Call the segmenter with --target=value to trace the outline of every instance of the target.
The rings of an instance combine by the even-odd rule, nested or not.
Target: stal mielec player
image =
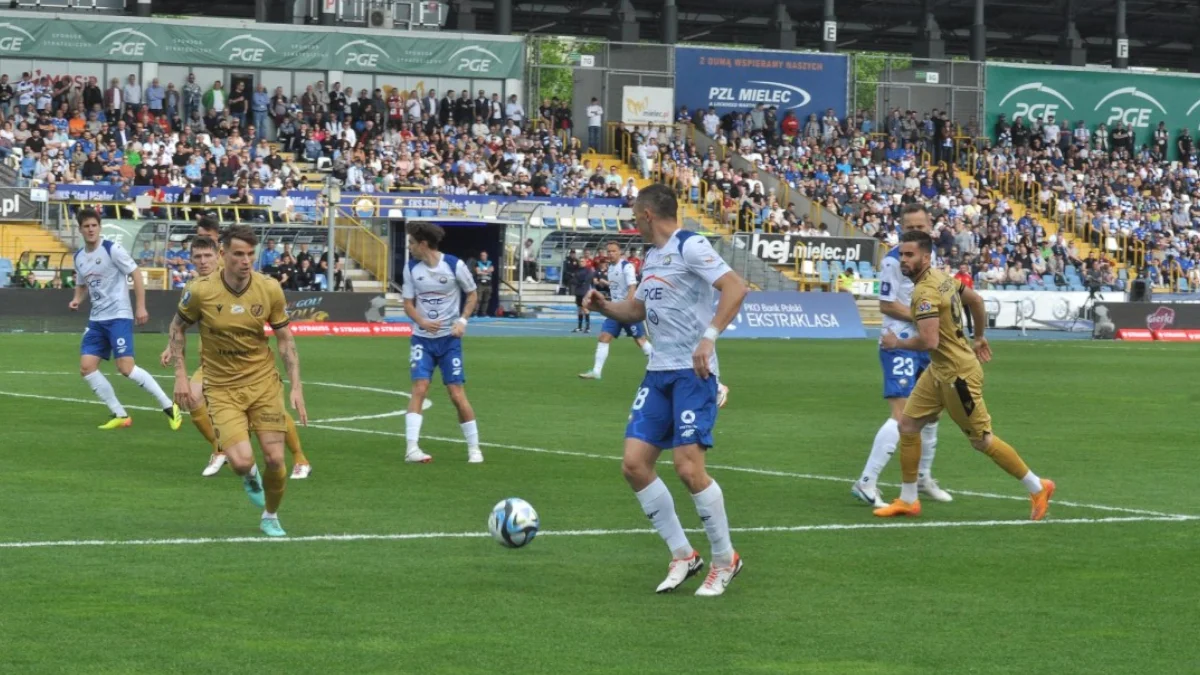
[[[222,235],[223,268],[213,275],[194,280],[183,294],[169,333],[175,368],[175,399],[183,406],[194,407],[193,394],[186,368],[186,330],[193,324],[199,324],[202,338],[201,351],[204,368],[203,393],[216,434],[233,471],[244,478],[248,494],[256,505],[265,506],[260,527],[269,536],[285,536],[276,514],[285,490],[284,436],[286,425],[283,387],[263,324],[271,324],[291,385],[291,402],[304,426],[307,422],[296,346],[288,324],[285,299],[278,282],[252,270],[257,237],[248,226],[232,226]],[[256,491],[258,473],[249,436],[250,427],[257,433],[266,464],[262,491]]]
[[[1031,519],[1037,521],[1045,517],[1055,488],[1054,481],[1040,478],[1029,469],[1014,449],[992,432],[991,419],[982,397],[983,377],[982,364],[991,360],[991,351],[984,334],[986,315],[982,297],[953,278],[931,268],[932,240],[928,233],[913,229],[901,236],[900,251],[901,273],[915,282],[911,302],[911,313],[918,335],[904,340],[889,331],[882,336],[882,348],[932,352],[931,365],[919,378],[906,404],[900,426],[902,484],[900,498],[873,512],[879,517],[918,516],[922,512],[918,496],[918,469],[921,452],[921,428],[937,419],[943,409],[968,436],[973,447],[987,456],[1026,487],[1032,499]],[[974,348],[966,337],[963,328],[963,304],[971,310],[974,321]]]

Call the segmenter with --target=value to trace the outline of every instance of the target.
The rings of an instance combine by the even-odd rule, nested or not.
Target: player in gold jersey
[[[291,403],[304,426],[307,422],[297,349],[290,329],[283,292],[276,280],[252,271],[257,236],[246,226],[232,226],[222,237],[224,267],[214,274],[194,280],[182,296],[169,333],[175,369],[175,399],[190,410],[196,404],[186,368],[186,331],[192,324],[200,324],[202,362],[204,366],[203,394],[216,435],[234,472],[243,477],[250,500],[264,507],[260,528],[269,536],[286,536],[277,516],[287,479],[284,457],[284,438],[287,426],[282,384],[264,327],[264,321],[274,329],[277,345],[291,383]],[[252,428],[258,437],[266,464],[262,487],[258,489],[258,474],[249,435]]]
[[[220,268],[220,254],[217,243],[220,239],[220,223],[213,215],[205,215],[198,220],[196,234],[191,247],[191,262],[197,273],[197,278],[209,276]],[[202,363],[193,374],[191,379],[193,399],[199,401],[198,405],[188,412],[195,426],[212,448],[210,459],[201,475],[205,477],[215,476],[228,459],[216,441],[215,435],[202,394],[203,368]],[[306,479],[311,473],[312,467],[304,453],[294,420],[289,413],[287,419],[286,445],[293,455],[292,479]],[[160,357],[163,367],[170,366],[171,350],[169,344]],[[196,242],[205,238],[211,241],[211,247],[201,245],[197,247]]]
[[[900,424],[900,442],[902,481],[900,498],[873,512],[879,517],[920,516],[921,510],[918,494],[918,468],[921,451],[920,431],[925,425],[936,421],[942,410],[946,410],[954,421],[968,436],[973,447],[987,456],[1026,487],[1032,499],[1031,519],[1037,521],[1045,517],[1055,488],[1054,481],[1040,478],[1027,467],[1015,450],[992,432],[991,419],[982,397],[983,375],[981,364],[991,360],[992,354],[984,333],[986,314],[982,297],[956,279],[931,268],[933,242],[929,234],[921,231],[908,231],[900,238],[900,271],[915,283],[911,303],[911,313],[919,334],[903,340],[888,331],[882,337],[882,348],[931,352],[931,365],[920,377],[906,404]],[[963,332],[963,304],[971,311],[974,328],[974,346]]]

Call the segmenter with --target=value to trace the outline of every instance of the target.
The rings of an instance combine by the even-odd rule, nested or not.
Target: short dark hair
[[[660,218],[677,218],[678,204],[676,196],[672,188],[660,183],[656,183],[641,189],[634,203]]]
[[[921,250],[926,253],[932,253],[933,249],[933,242],[932,238],[928,233],[918,230],[912,230],[903,234],[900,238],[900,243],[916,243]]]
[[[93,219],[100,224],[102,220],[99,213],[95,208],[87,207],[80,210],[76,215],[77,224],[82,225],[86,220]]]
[[[248,244],[253,247],[256,247],[258,243],[257,237],[251,227],[244,225],[232,225],[221,235],[220,242],[227,250],[230,246],[233,240],[237,240]]]
[[[929,211],[923,203],[919,202],[913,202],[904,206],[901,211],[901,217],[912,214],[918,213],[922,213],[929,216]]]
[[[221,226],[217,217],[212,213],[201,215],[197,222],[197,229],[216,234],[216,238],[220,237]]]
[[[615,240],[609,240],[605,245],[606,249],[609,246],[616,246],[619,250],[623,249],[623,248],[619,242]]]
[[[437,249],[445,234],[444,229],[438,225],[430,222],[416,221],[406,223],[406,233],[415,240],[423,243]]]
[[[217,249],[216,242],[211,238],[204,236],[197,236],[192,239],[190,248],[192,252],[199,250],[211,250],[215,253]]]

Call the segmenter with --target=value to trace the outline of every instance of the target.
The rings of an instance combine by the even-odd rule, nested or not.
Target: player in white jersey
[[[634,218],[642,237],[654,246],[645,257],[642,281],[636,292],[620,302],[610,302],[593,289],[585,299],[585,305],[624,325],[647,321],[655,344],[645,377],[634,398],[625,435],[622,469],[644,512],[673,553],[667,577],[656,589],[660,593],[672,591],[703,568],[704,561],[689,542],[676,513],[671,494],[655,470],[660,451],[673,449],[674,468],[692,496],[712,548],[712,567],[696,596],[719,596],[742,568],[742,560],[732,546],[721,487],[705,472],[705,453],[713,444],[713,429],[717,415],[718,362],[714,342],[737,314],[747,291],[744,281],[723,261],[704,237],[678,228],[676,194],[665,185],[655,184],[641,190],[633,205]],[[721,293],[714,312],[713,288]]]
[[[407,226],[409,258],[402,288],[405,311],[415,324],[410,351],[410,364],[412,384],[411,397],[406,417],[406,463],[428,463],[433,459],[419,448],[420,429],[423,421],[422,410],[434,369],[439,367],[450,398],[457,410],[461,428],[467,443],[468,463],[483,463],[475,415],[464,391],[465,375],[461,340],[477,304],[476,284],[466,264],[455,257],[437,250],[445,232],[440,226],[425,222],[410,222]]]
[[[653,354],[653,347],[645,336],[644,323],[622,324],[612,319],[606,319],[603,323],[596,347],[594,365],[592,369],[579,375],[583,379],[601,379],[603,367],[608,356],[610,343],[623,332],[633,338],[648,359]],[[607,274],[607,279],[611,302],[622,302],[637,287],[637,276],[633,265],[623,257],[620,245],[614,241],[606,245],[606,254],[610,263]]]
[[[145,285],[135,262],[122,245],[101,239],[101,218],[94,209],[84,208],[76,217],[85,245],[75,253],[76,287],[73,300],[69,304],[70,310],[78,310],[86,293],[90,302],[90,317],[81,343],[80,374],[96,394],[110,409],[113,418],[98,428],[108,430],[132,426],[132,421],[117,397],[111,384],[98,369],[100,361],[114,357],[118,371],[151,394],[167,416],[171,430],[180,429],[182,418],[178,406],[168,397],[150,374],[136,365],[134,359],[133,326],[145,324],[149,318],[145,305]],[[132,275],[136,310],[131,308],[127,279]]]
[[[852,496],[873,507],[884,507],[888,504],[879,491],[877,480],[896,450],[900,439],[899,425],[905,405],[918,379],[930,364],[929,352],[881,349],[880,358],[884,380],[884,397],[890,405],[890,416],[877,433],[869,456],[861,476],[852,487]],[[881,265],[879,302],[883,320],[882,331],[894,333],[902,339],[917,335],[909,309],[914,283],[900,272],[898,245],[885,258]],[[950,502],[954,498],[938,486],[931,473],[937,445],[937,421],[922,428],[922,451],[919,468],[918,490],[935,501]],[[919,202],[904,206],[901,216],[901,232],[917,230],[930,233],[932,229],[929,213]]]

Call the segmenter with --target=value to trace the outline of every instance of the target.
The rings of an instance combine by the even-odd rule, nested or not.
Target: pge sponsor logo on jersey
[[[272,54],[276,53],[276,49],[269,43],[248,33],[244,33],[233,37],[227,40],[219,47],[219,51],[226,53],[228,61],[240,63],[262,63],[268,51]]]
[[[0,53],[17,53],[21,52],[27,43],[35,42],[36,38],[30,33],[24,29],[11,23],[5,22],[0,24]]]
[[[1127,127],[1144,128],[1151,126],[1151,116],[1156,110],[1164,116],[1168,114],[1165,108],[1159,101],[1149,94],[1134,87],[1122,87],[1114,90],[1105,95],[1094,107],[1094,111],[1107,115],[1106,124],[1111,126],[1118,122],[1124,123]],[[1113,105],[1114,102],[1123,105]],[[1136,99],[1131,101],[1129,96]]]
[[[709,91],[709,100],[717,107],[727,107],[738,108],[751,107],[759,103],[777,107],[782,111],[792,110],[806,106],[812,100],[812,96],[805,90],[796,86],[778,82],[753,80],[740,87],[712,87]]]
[[[479,46],[467,46],[459,49],[451,54],[448,60],[455,70],[481,74],[490,73],[493,66],[502,60],[494,52]]]
[[[1014,88],[1007,93],[1001,100],[999,104],[1001,110],[1009,114],[1010,120],[1020,116],[1026,120],[1030,120],[1052,116],[1060,117],[1059,110],[1063,107],[1072,111],[1076,108],[1072,103],[1063,93],[1040,82],[1031,82]]]
[[[335,52],[335,56],[340,59],[342,66],[374,69],[378,68],[381,56],[385,61],[391,59],[389,53],[377,44],[365,39],[361,39],[346,43]]]
[[[147,42],[157,47],[158,43],[147,35],[133,28],[123,28],[109,33],[100,40],[99,45],[109,55],[113,55],[133,57],[141,57],[145,56]]]

